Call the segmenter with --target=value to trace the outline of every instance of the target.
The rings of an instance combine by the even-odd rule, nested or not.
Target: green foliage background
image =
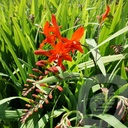
[[[50,21],[51,19],[51,14],[55,14],[57,19],[58,24],[61,26],[61,32],[63,36],[70,38],[74,31],[80,26],[84,26],[85,30],[84,36],[82,37],[81,44],[89,46],[90,52],[84,47],[84,54],[76,53],[73,57],[74,61],[70,62],[66,62],[68,74],[63,75],[64,79],[73,73],[78,73],[78,77],[80,75],[90,77],[95,75],[98,73],[116,75],[120,75],[123,79],[128,80],[128,72],[125,70],[128,65],[127,57],[128,51],[128,37],[127,33],[128,29],[128,1],[124,0],[56,0],[0,0],[0,101],[0,127],[3,128],[29,128],[52,127],[56,125],[57,121],[50,118],[52,114],[52,116],[58,117],[63,113],[69,111],[73,111],[76,107],[78,99],[79,91],[83,84],[84,80],[78,78],[78,79],[63,83],[64,91],[62,94],[58,94],[55,91],[55,95],[60,95],[59,104],[59,108],[55,102],[59,99],[55,96],[48,109],[40,110],[32,116],[28,122],[23,125],[19,121],[25,102],[29,100],[23,97],[22,96],[22,90],[27,79],[28,75],[32,73],[32,68],[36,67],[35,64],[38,59],[40,58],[34,55],[34,51],[38,49],[39,45],[45,37],[40,32],[39,26],[43,26],[47,20]],[[101,27],[99,27],[97,16],[105,12],[106,4],[109,4],[111,9],[109,16]],[[90,54],[96,47],[99,51],[98,56],[102,58],[97,62],[97,71]],[[123,46],[123,51],[119,54],[115,55],[113,49],[109,49],[111,45],[117,45],[120,44]],[[53,77],[49,79],[54,81],[52,82],[57,82],[57,78]],[[45,80],[47,84],[50,81],[46,78]],[[121,123],[120,126],[126,127],[119,121],[116,121]],[[113,126],[113,122],[108,123]],[[97,117],[103,119],[103,116]],[[126,85],[121,85],[126,88]],[[125,124],[128,127],[127,121]],[[93,55],[94,59],[97,57]],[[63,106],[66,108],[68,109],[64,109]],[[65,104],[62,101],[64,100]]]

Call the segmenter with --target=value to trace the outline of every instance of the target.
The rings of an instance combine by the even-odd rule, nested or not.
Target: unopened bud
[[[46,98],[44,101],[47,105],[49,102]]]
[[[34,113],[31,111],[30,111],[28,112],[28,116],[30,116]]]
[[[31,69],[34,71],[42,74],[42,71],[38,70],[40,69],[35,68]]]
[[[43,106],[42,104],[39,104],[39,107],[40,109],[44,107]]]
[[[70,120],[66,117],[66,122],[68,126],[71,126],[71,124]]]
[[[36,92],[41,93],[42,91],[40,89],[36,89]]]
[[[25,87],[29,87],[29,84],[24,84]]]
[[[39,80],[43,79],[43,76],[39,76]]]
[[[23,88],[23,91],[26,91],[27,89],[28,88]]]
[[[28,111],[28,109],[23,109],[23,113],[29,112]]]
[[[45,60],[41,60],[37,62],[36,61],[36,66],[45,67],[45,64],[47,64],[47,61]],[[37,55],[40,51],[39,50],[34,53],[37,53]]]
[[[48,75],[49,73],[50,72],[46,70],[45,73],[45,75]]]
[[[51,100],[53,97],[51,93],[48,95]]]
[[[30,108],[33,107],[29,104],[25,104],[26,107]]]
[[[40,96],[36,95],[37,94],[32,94],[33,97],[39,99],[40,99]]]
[[[34,103],[34,100],[30,99],[29,100],[30,103]]]
[[[60,86],[58,85],[56,86],[59,91],[62,92],[63,90],[64,89]]]
[[[30,82],[31,83],[35,82],[35,80],[29,79],[27,79],[26,82]]]
[[[38,111],[38,108],[36,106],[33,111],[36,112]]]
[[[30,77],[37,79],[37,76],[33,74],[29,74]]]
[[[48,87],[47,86],[46,84],[40,84],[40,86]]]

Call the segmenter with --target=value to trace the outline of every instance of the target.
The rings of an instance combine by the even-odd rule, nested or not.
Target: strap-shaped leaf
[[[107,114],[94,115],[92,114],[91,116],[97,117],[105,121],[109,124],[115,128],[128,128],[123,124],[118,120],[118,119],[111,115]]]
[[[89,46],[91,52],[94,58],[95,63],[96,63],[103,74],[105,76],[106,76],[106,72],[104,64],[101,57],[100,52],[98,49],[94,49],[96,46],[97,48],[97,45],[94,39],[86,39],[86,41]]]

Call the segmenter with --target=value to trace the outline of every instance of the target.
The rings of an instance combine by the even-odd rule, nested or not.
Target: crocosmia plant
[[[0,128],[83,128],[128,128],[128,33],[128,0],[48,0],[0,0],[0,83]]]
[[[63,87],[60,86],[62,85],[57,85],[62,83],[63,82],[58,83],[61,79],[61,81],[66,79],[59,76],[59,69],[62,72],[66,71],[66,68],[64,64],[63,65],[63,61],[72,61],[72,57],[74,53],[75,54],[76,51],[81,51],[79,52],[83,53],[83,49],[81,44],[80,41],[84,33],[84,27],[79,27],[73,34],[70,39],[67,38],[62,36],[60,31],[60,27],[58,26],[56,18],[54,14],[52,14],[51,22],[46,21],[41,33],[45,35],[45,38],[40,45],[38,50],[34,51],[34,54],[37,55],[43,56],[47,59],[43,60],[40,60],[36,62],[36,66],[42,67],[41,68],[41,70],[37,69],[34,68],[33,71],[37,72],[41,75],[38,77],[33,74],[31,74],[28,76],[35,78],[36,78],[36,82],[38,83],[38,88],[36,83],[34,84],[33,81],[30,80],[26,81],[33,84],[35,85],[31,87],[30,88],[28,84],[26,85],[25,83],[25,86],[28,86],[28,88],[25,87],[23,90],[24,90],[22,94],[25,96],[34,89],[37,88],[35,91],[39,93],[37,94],[32,94],[33,97],[42,101],[32,106],[28,104],[25,105],[29,108],[30,108],[21,118],[21,122],[25,122],[26,120],[33,112],[38,110],[38,108],[42,108],[43,103],[42,102],[46,102],[44,103],[48,104],[48,98],[52,99],[53,97],[52,93],[54,89],[58,89],[60,92],[63,91]],[[50,86],[44,82],[45,83],[41,82],[40,84],[40,80],[43,80],[43,78],[46,78],[51,72],[53,76],[54,75],[59,79],[56,85]],[[34,103],[36,102],[31,99],[30,98],[30,103]],[[48,44],[48,49],[44,49],[46,44],[47,46]],[[45,91],[44,88],[47,90],[48,88],[48,91]],[[50,82],[50,78],[49,81],[47,82]]]
[[[52,14],[52,20],[51,25],[48,21],[46,22],[42,33],[46,36],[45,41],[44,39],[40,45],[40,49],[35,51],[34,54],[39,55],[43,55],[48,57],[48,62],[52,65],[53,65],[52,62],[56,63],[56,66],[59,66],[62,70],[66,70],[65,67],[62,62],[65,60],[68,61],[72,61],[71,52],[73,53],[77,50],[83,53],[83,50],[80,41],[81,38],[84,33],[84,27],[79,27],[73,34],[71,38],[72,39],[65,38],[67,37],[62,37],[59,27],[57,23],[55,15]],[[50,46],[51,47],[47,50],[43,50],[44,45],[46,45],[49,44]],[[41,65],[39,60],[36,64],[37,66],[41,66]]]

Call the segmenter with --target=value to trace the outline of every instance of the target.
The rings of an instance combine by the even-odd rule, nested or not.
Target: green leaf
[[[65,97],[66,102],[69,110],[72,110],[72,105],[70,100],[68,96],[64,95]]]
[[[0,76],[10,77],[8,75],[0,72]]]
[[[22,114],[22,110],[20,109],[16,110],[10,110],[0,111],[0,119],[12,119],[12,120],[20,118]]]
[[[5,33],[2,29],[1,27],[0,30],[2,32],[2,36],[4,40],[8,47],[11,54],[12,55],[15,62],[20,71],[21,76],[24,82],[26,81],[26,75],[23,68],[22,67],[21,63],[20,63],[16,54],[10,41],[9,38],[8,39]]]
[[[127,59],[127,54],[119,54],[117,55],[112,55],[101,57],[102,59],[104,64],[105,64],[116,61],[125,59],[126,57]],[[94,67],[94,63],[91,59],[90,61],[85,62],[78,65],[78,67],[80,70],[84,70],[86,68],[84,67],[89,68]],[[85,67],[85,65],[86,65],[86,66]]]
[[[114,30],[116,26],[120,19],[121,14],[122,12],[123,0],[120,0],[118,4],[117,8],[114,14],[111,26],[109,33],[109,34],[113,33]]]
[[[56,0],[50,0],[50,2],[55,6],[53,7],[58,8],[58,5],[56,4]]]
[[[54,113],[50,112],[49,113],[44,115],[38,122],[38,123],[35,128],[39,128],[42,127],[43,128],[47,123],[50,118],[55,118],[59,116],[66,111],[63,109],[56,109],[58,110],[54,110],[53,112]],[[52,113],[53,115],[50,114]]]
[[[93,50],[98,48],[111,40],[122,34],[127,32],[128,30],[128,26],[125,27],[113,34],[108,38],[102,42],[96,47],[93,49]]]
[[[105,77],[106,75],[106,71],[104,65],[104,64],[101,57],[100,52],[98,49],[94,49],[96,46],[97,48],[97,45],[94,39],[86,39],[86,41],[89,46],[91,52],[94,58],[95,63],[96,63],[103,74]]]
[[[17,97],[11,97],[0,100],[0,105],[4,104],[5,103],[11,101],[9,100],[17,99],[18,98],[27,102],[29,102],[29,99],[25,97],[21,97],[15,96]]]
[[[62,80],[69,80],[69,79],[79,79],[80,75],[79,73],[64,73],[59,75],[59,77],[56,76],[52,76],[47,78],[44,78],[45,79],[39,80],[39,81],[35,81],[35,84],[41,84],[41,83],[53,83],[53,82],[58,82],[60,80],[61,82]],[[59,78],[60,77],[60,78]]]
[[[126,91],[127,88],[128,90],[128,84],[124,84],[126,85],[122,85],[118,90],[114,92],[114,95],[119,95],[125,91]]]
[[[116,118],[112,115],[107,114],[103,114],[97,115],[91,114],[93,115],[89,115],[92,116],[97,117],[105,121],[109,124],[115,128],[128,128],[123,124]]]
[[[94,93],[102,88],[99,86],[101,85],[97,84],[93,86],[92,89],[93,93]]]
[[[125,69],[125,64],[123,60],[121,68],[121,77],[125,79],[126,81],[128,78],[127,73]]]
[[[18,90],[22,88],[21,87],[18,83],[17,85],[18,81],[17,78],[15,76],[8,66],[7,65],[2,59],[0,56],[0,60],[2,63],[3,67],[5,67],[5,71],[6,69],[9,74],[9,77],[14,81],[15,85],[13,87],[18,91],[20,91]]]

